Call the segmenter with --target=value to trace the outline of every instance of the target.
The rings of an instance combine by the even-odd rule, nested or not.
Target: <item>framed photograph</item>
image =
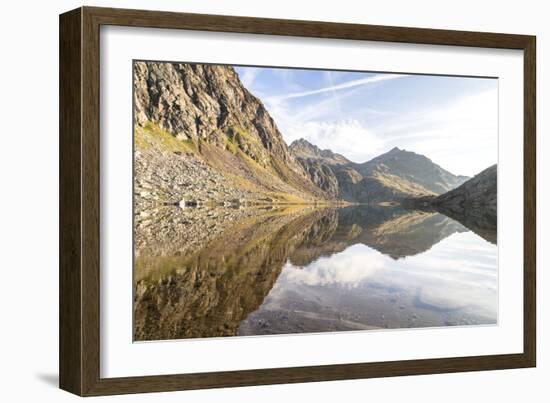
[[[536,364],[535,265],[535,36],[84,7],[60,15],[60,388],[84,396],[532,367]]]

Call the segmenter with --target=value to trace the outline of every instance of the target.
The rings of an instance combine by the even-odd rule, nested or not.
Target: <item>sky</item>
[[[498,157],[498,79],[480,78],[357,72],[254,67],[235,67],[244,86],[261,100],[274,119],[287,144],[301,137],[323,149],[330,149],[355,162],[362,163],[395,147],[422,154],[453,174],[473,176],[496,162]]]

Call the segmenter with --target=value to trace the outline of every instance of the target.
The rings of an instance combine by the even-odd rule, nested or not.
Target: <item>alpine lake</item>
[[[233,336],[261,335],[480,325],[497,324],[498,298],[498,260],[495,230],[476,231],[475,224],[466,226],[437,211],[406,209],[399,206],[352,205],[343,207],[300,205],[255,207],[190,207],[164,206],[134,218],[134,339],[138,341]]]

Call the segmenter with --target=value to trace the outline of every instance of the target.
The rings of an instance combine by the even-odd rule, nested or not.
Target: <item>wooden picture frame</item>
[[[366,25],[240,17],[87,7],[82,7],[60,15],[60,286],[60,388],[78,395],[85,396],[289,383],[487,370],[534,367],[536,363],[536,289],[535,285],[536,227],[536,150],[535,146],[536,80],[536,43],[535,36]],[[100,221],[99,120],[100,29],[102,25],[142,27],[343,39],[524,50],[524,199],[523,292],[524,304],[523,353],[498,355],[283,368],[116,378],[100,378],[100,282],[99,275]]]

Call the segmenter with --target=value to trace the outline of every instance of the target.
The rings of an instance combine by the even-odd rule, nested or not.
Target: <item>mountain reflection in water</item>
[[[226,220],[227,209],[182,209],[170,207],[150,214],[147,220],[136,224],[134,320],[134,340],[153,340],[244,335],[252,335],[464,325],[495,324],[497,319],[497,247],[479,236],[458,222],[440,213],[390,207],[351,206],[340,208],[295,207],[286,209],[259,210],[239,216],[238,220]]]

